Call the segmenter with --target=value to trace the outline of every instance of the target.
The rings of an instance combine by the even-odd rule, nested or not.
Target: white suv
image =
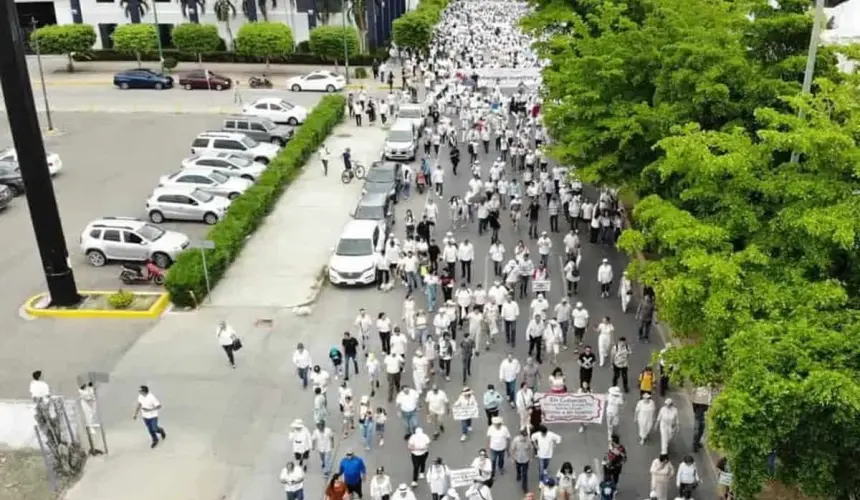
[[[185,234],[173,231],[167,231],[139,219],[122,217],[104,217],[88,224],[80,236],[80,247],[90,264],[100,268],[110,261],[143,261],[150,260],[158,266],[164,269],[170,266],[180,253],[190,245],[190,239]]]
[[[198,135],[193,142],[191,149],[193,154],[233,153],[239,154],[259,163],[268,164],[280,152],[280,147],[274,144],[258,142],[243,134],[218,132],[205,132]]]

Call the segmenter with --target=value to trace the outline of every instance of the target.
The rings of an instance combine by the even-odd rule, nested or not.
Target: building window
[[[112,23],[99,23],[99,32],[102,43],[102,49],[113,49],[113,44],[112,35],[118,24]]]

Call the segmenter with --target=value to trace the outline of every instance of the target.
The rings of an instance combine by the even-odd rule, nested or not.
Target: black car
[[[25,189],[24,184],[18,164],[15,162],[0,162],[0,184],[4,185],[9,188],[13,197],[24,193]]]
[[[392,201],[397,202],[402,183],[402,167],[401,163],[382,161],[377,161],[372,163],[365,175],[364,184],[364,193],[386,193]]]
[[[392,200],[383,193],[367,193],[360,198],[352,215],[356,220],[374,220],[383,222],[386,233],[390,232],[395,223],[395,217]]]

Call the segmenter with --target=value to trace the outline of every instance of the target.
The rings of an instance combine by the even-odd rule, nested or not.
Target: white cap
[[[614,386],[609,389],[609,394],[616,395],[621,395],[621,390],[619,387],[615,386]]]
[[[577,302],[576,305],[577,308],[579,308],[583,307],[583,303],[581,302]]]

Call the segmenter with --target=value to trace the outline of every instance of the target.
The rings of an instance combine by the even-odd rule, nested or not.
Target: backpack
[[[340,351],[338,348],[333,346],[330,350],[329,353],[329,358],[333,361],[338,361],[340,360],[342,356]]]

